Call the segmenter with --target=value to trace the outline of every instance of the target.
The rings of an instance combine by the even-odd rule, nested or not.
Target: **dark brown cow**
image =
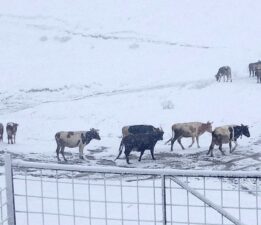
[[[255,69],[255,74],[257,78],[257,83],[261,83],[261,63],[257,65]]]
[[[4,127],[2,123],[0,123],[0,141],[3,141],[3,139]]]
[[[8,124],[7,122],[6,128],[8,143],[9,144],[11,143],[12,144],[16,143],[16,134],[18,125],[17,123],[9,122]]]
[[[248,67],[249,67],[249,75],[250,77],[254,77],[256,74],[256,69],[258,65],[261,65],[261,61],[260,60],[254,63],[250,63]]]
[[[228,81],[232,82],[232,78],[231,69],[229,66],[222,66],[224,67],[220,67],[217,74],[216,73],[215,77],[218,82],[220,82],[222,77],[223,77],[223,81],[226,82],[224,81],[228,82]]]

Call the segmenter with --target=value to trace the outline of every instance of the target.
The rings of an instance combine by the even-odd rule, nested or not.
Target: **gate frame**
[[[7,209],[8,221],[8,225],[16,225],[16,217],[14,193],[13,176],[13,168],[30,168],[52,170],[74,171],[81,172],[101,173],[105,173],[137,175],[150,175],[159,176],[161,179],[162,209],[162,224],[165,225],[167,224],[166,183],[166,178],[170,178],[174,182],[199,199],[205,204],[212,208],[226,218],[231,222],[237,225],[244,225],[242,222],[230,214],[221,207],[217,205],[189,186],[185,183],[179,180],[177,177],[183,177],[226,178],[248,178],[261,179],[261,172],[237,171],[211,171],[189,170],[161,169],[144,169],[130,168],[108,167],[83,166],[73,165],[69,165],[50,163],[42,163],[26,162],[19,160],[12,161],[10,154],[5,154],[5,164],[6,186]]]

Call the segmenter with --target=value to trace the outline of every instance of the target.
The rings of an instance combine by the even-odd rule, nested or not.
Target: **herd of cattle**
[[[221,152],[224,155],[222,148],[222,144],[229,144],[230,154],[237,148],[237,139],[243,136],[250,137],[248,126],[242,125],[228,125],[216,128],[212,132],[212,123],[191,122],[189,123],[180,123],[172,125],[172,136],[165,144],[171,142],[171,151],[173,151],[173,146],[176,140],[184,151],[185,147],[181,144],[181,139],[191,137],[193,142],[189,145],[189,149],[193,145],[196,139],[198,148],[200,148],[199,143],[199,138],[203,133],[208,132],[212,134],[212,140],[207,155],[213,156],[213,150],[215,145],[218,145]],[[155,160],[154,153],[154,149],[156,144],[159,140],[163,140],[164,131],[160,128],[156,128],[151,125],[133,125],[131,126],[126,126],[122,128],[122,138],[119,149],[119,153],[115,160],[119,158],[124,148],[125,148],[124,153],[125,153],[126,161],[129,165],[129,155],[132,151],[136,151],[140,152],[139,162],[141,159],[145,150],[150,150],[151,155],[153,160]],[[78,147],[79,149],[79,157],[83,160],[83,150],[86,145],[89,144],[92,139],[100,140],[99,131],[95,129],[90,129],[90,131],[79,131],[59,132],[55,134],[55,138],[57,145],[56,152],[58,161],[60,161],[59,155],[60,153],[65,161],[66,161],[64,154],[65,147],[73,148]],[[223,78],[223,82],[232,82],[231,68],[228,66],[219,67],[217,74],[215,75],[216,81],[220,82]],[[19,124],[11,122],[6,124],[6,129],[8,144],[14,144],[18,125]],[[252,77],[257,76],[257,83],[261,83],[261,61],[249,64],[249,76]],[[0,141],[3,141],[4,126],[0,122]],[[236,145],[232,148],[232,142]]]
[[[173,146],[176,140],[184,151],[185,149],[181,142],[181,138],[192,138],[192,142],[188,148],[192,147],[196,139],[198,148],[200,148],[199,143],[199,137],[206,132],[212,133],[212,138],[208,153],[206,154],[213,157],[213,150],[215,145],[218,145],[221,152],[224,155],[222,148],[222,144],[229,144],[230,154],[237,148],[237,139],[243,136],[250,137],[248,126],[242,125],[229,125],[218,127],[212,131],[212,123],[210,122],[205,123],[197,122],[191,122],[187,123],[179,123],[175,124],[171,127],[172,131],[172,136],[165,144],[171,142],[171,151],[173,151]],[[156,128],[151,125],[131,125],[122,127],[122,138],[119,149],[119,153],[115,160],[119,158],[124,148],[125,148],[124,152],[126,159],[126,161],[129,165],[129,156],[132,151],[140,152],[139,162],[140,161],[145,151],[149,149],[153,160],[155,160],[154,153],[155,146],[158,141],[163,139],[164,131],[160,128]],[[60,153],[66,162],[67,160],[64,155],[65,147],[73,148],[78,147],[79,149],[79,155],[80,159],[83,159],[83,150],[86,145],[90,143],[92,139],[101,140],[98,130],[93,128],[88,131],[63,131],[55,134],[55,138],[57,146],[56,151],[58,161],[60,161],[59,155]],[[6,129],[8,140],[8,144],[14,144],[18,123],[9,123],[6,125]],[[4,126],[0,123],[0,140],[3,141]],[[232,148],[232,142],[236,145]]]
[[[228,82],[228,81],[232,82],[232,78],[231,69],[229,66],[222,66],[224,67],[220,67],[216,75],[215,74],[216,81],[220,82],[221,80],[222,78],[224,82]],[[261,62],[259,59],[259,61],[252,63],[250,63],[248,67],[249,69],[249,76],[252,77],[256,77],[257,79],[257,83],[261,83]]]

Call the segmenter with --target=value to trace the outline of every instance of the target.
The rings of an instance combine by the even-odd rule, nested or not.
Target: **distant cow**
[[[63,132],[59,132],[55,134],[55,138],[57,145],[56,153],[57,155],[57,160],[60,161],[59,154],[60,152],[62,155],[64,160],[67,161],[64,155],[64,151],[65,147],[73,148],[78,147],[79,147],[79,156],[82,160],[83,158],[83,150],[86,145],[89,144],[92,139],[100,140],[101,139],[99,135],[98,130],[92,129],[89,130],[91,131],[75,131]]]
[[[163,136],[164,132],[160,129],[156,128],[156,130],[151,133],[139,134],[131,134],[123,137],[119,148],[119,153],[116,159],[114,160],[117,160],[120,156],[122,154],[123,146],[125,147],[125,151],[124,152],[126,157],[126,161],[129,165],[129,155],[131,151],[136,151],[140,152],[139,162],[140,160],[141,162],[142,154],[143,156],[145,150],[150,150],[151,154],[153,160],[155,160],[154,153],[154,149],[156,144],[158,140],[163,140]]]
[[[257,78],[257,83],[261,83],[261,63],[257,65],[255,69],[255,74]]]
[[[223,77],[223,81],[226,82],[224,81],[228,82],[228,81],[232,82],[232,78],[231,69],[229,66],[222,66],[224,67],[220,67],[217,74],[215,75],[216,81],[220,82],[222,77]]]
[[[249,67],[249,76],[252,77],[250,76],[254,77],[256,74],[256,67],[261,64],[261,63],[260,59],[259,61],[254,63],[250,63],[248,67]]]
[[[3,139],[4,127],[2,123],[0,123],[0,141],[3,141]]]
[[[173,146],[175,141],[178,140],[178,142],[184,151],[184,149],[185,149],[181,142],[181,139],[184,137],[191,137],[192,139],[192,143],[188,146],[191,147],[194,143],[196,138],[198,148],[200,148],[199,143],[199,136],[200,136],[207,131],[207,132],[211,133],[212,131],[212,123],[210,122],[205,123],[197,122],[190,122],[188,123],[182,123],[174,124],[172,127],[172,138],[169,139],[165,144],[166,144],[171,141],[171,151],[173,151]]]
[[[212,139],[211,144],[209,148],[209,150],[207,154],[208,155],[210,154],[211,157],[213,157],[213,150],[215,145],[218,145],[221,152],[224,156],[224,153],[222,149],[222,144],[226,144],[229,143],[230,153],[232,153],[236,148],[238,144],[237,143],[237,139],[243,135],[247,137],[250,137],[249,129],[248,126],[246,126],[242,124],[243,125],[228,125],[220,127],[215,128],[215,129],[212,133]],[[232,142],[236,143],[235,144],[235,145],[232,149]]]
[[[6,128],[8,143],[9,144],[11,143],[12,144],[16,143],[16,134],[18,125],[17,123],[9,122],[8,124],[7,122]]]

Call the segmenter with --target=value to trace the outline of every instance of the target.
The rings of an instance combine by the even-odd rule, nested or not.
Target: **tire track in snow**
[[[86,85],[79,87],[75,87],[57,88],[52,90],[48,88],[39,89],[21,90],[15,94],[5,93],[0,94],[0,114],[4,115],[5,113],[16,112],[24,110],[38,106],[42,104],[57,103],[64,102],[79,101],[90,98],[105,97],[138,93],[173,88],[203,89],[215,83],[212,79],[211,80],[184,82],[177,82],[173,83],[156,85],[148,86],[143,86],[135,88],[123,89],[119,89],[104,91],[96,91],[83,95],[83,90],[89,91],[90,87]],[[62,95],[63,91],[66,91],[66,95]],[[76,95],[75,90],[79,90]],[[57,95],[61,92],[61,96]],[[42,94],[42,98],[38,97]]]
[[[111,40],[114,41],[129,41],[133,42],[134,41],[140,43],[145,43],[157,45],[162,45],[182,47],[189,48],[208,49],[217,48],[224,48],[222,47],[216,47],[205,45],[201,45],[186,43],[172,41],[164,40],[160,40],[142,37],[128,36],[117,36],[118,33],[125,34],[131,33],[134,34],[138,34],[137,32],[133,31],[124,32],[118,31],[111,32],[106,34],[104,33],[86,33],[85,31],[89,29],[84,28],[80,29],[83,30],[78,32],[68,29],[69,23],[62,19],[50,16],[34,16],[8,15],[0,14],[0,18],[5,18],[18,21],[18,22],[25,21],[24,23],[27,27],[45,31],[53,31],[62,32],[68,35],[81,37],[86,38],[97,39],[107,41]],[[38,19],[39,21],[47,21],[49,20],[60,24],[58,25],[48,25],[41,22],[36,23]],[[70,25],[78,28],[80,27],[74,25]],[[28,21],[33,21],[33,23],[28,23]],[[61,28],[61,24],[67,28],[62,27]],[[4,21],[7,22],[9,21]]]

